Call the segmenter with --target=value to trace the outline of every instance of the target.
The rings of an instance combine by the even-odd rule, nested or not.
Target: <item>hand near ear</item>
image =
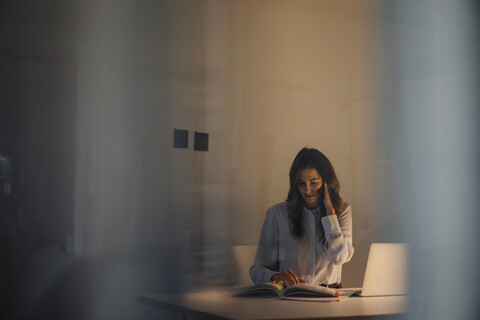
[[[327,183],[324,183],[324,197],[323,201],[326,211],[327,215],[336,215],[335,210],[332,205],[329,192]]]

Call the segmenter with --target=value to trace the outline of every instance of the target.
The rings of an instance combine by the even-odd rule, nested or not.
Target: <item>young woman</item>
[[[294,159],[290,171],[290,188],[286,202],[276,204],[268,209],[262,230],[254,262],[250,269],[250,276],[253,282],[269,282],[280,283],[285,286],[304,282],[338,288],[341,287],[341,275],[342,265],[350,260],[354,251],[352,244],[352,221],[351,208],[339,195],[340,186],[333,167],[327,157],[316,149],[303,148]]]

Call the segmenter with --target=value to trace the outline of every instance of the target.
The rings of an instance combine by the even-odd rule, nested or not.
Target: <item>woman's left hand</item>
[[[328,191],[328,187],[327,183],[324,183],[324,198],[323,202],[326,210],[327,215],[335,215],[335,210],[332,205],[329,192]]]

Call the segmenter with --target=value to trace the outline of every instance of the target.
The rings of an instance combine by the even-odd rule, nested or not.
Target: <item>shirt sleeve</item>
[[[325,233],[327,257],[333,264],[340,265],[347,262],[352,258],[354,251],[352,243],[352,221],[351,206],[348,204],[341,214],[337,215],[328,215],[321,218],[321,220]]]
[[[249,271],[251,279],[254,283],[261,282],[270,282],[272,275],[276,273],[278,269],[278,223],[274,213],[270,208],[267,212],[261,233],[254,262]]]

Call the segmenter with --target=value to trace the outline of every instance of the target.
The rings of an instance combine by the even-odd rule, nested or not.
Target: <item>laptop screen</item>
[[[361,295],[366,296],[397,295],[403,295],[408,294],[408,245],[403,243],[373,243],[370,247]]]

